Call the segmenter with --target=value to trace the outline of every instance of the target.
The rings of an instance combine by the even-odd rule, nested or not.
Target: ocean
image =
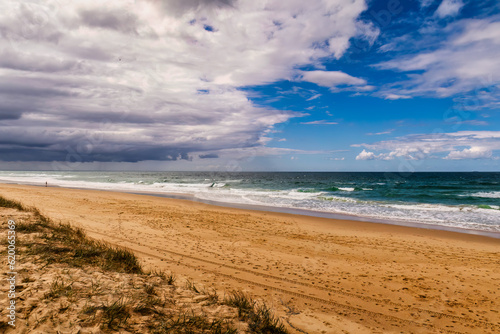
[[[244,207],[251,206],[265,207],[275,211],[291,212],[337,218],[352,218],[361,220],[446,229],[460,230],[471,233],[475,231],[489,232],[495,234],[500,233],[500,172],[429,172],[407,173],[359,172],[139,172],[33,172],[5,171],[0,173],[0,181],[19,183],[56,186],[134,192],[145,192],[175,197],[183,194],[204,202]]]

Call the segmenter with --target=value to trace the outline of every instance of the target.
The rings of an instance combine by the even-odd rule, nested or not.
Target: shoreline
[[[146,196],[152,196],[164,198],[185,200],[200,203],[221,207],[255,211],[260,212],[272,212],[321,218],[336,220],[345,220],[375,224],[380,224],[396,226],[401,226],[420,229],[444,231],[472,235],[484,236],[496,239],[500,239],[500,232],[470,229],[436,224],[387,219],[375,218],[346,214],[317,211],[305,209],[258,205],[235,203],[200,199],[193,195],[184,193],[164,193],[144,191],[130,191],[93,188],[71,187],[54,185],[49,187],[54,188],[84,190],[105,191],[103,192],[132,194]],[[0,180],[0,184],[9,184],[33,186],[46,188],[43,184],[33,183],[21,183],[10,181]]]
[[[222,295],[235,291],[242,291],[267,304],[293,327],[310,334],[351,332],[356,333],[393,332],[438,333],[451,331],[461,333],[494,333],[500,330],[498,315],[500,296],[497,286],[500,275],[498,268],[500,239],[477,235],[348,220],[339,220],[284,213],[229,208],[186,200],[106,191],[4,184],[0,184],[0,196],[37,208],[45,216],[56,222],[68,223],[83,230],[91,238],[131,250],[138,256],[145,267],[174,273],[208,289],[215,289]]]

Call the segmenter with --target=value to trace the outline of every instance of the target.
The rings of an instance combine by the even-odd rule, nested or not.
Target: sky
[[[500,171],[500,3],[495,0],[195,0],[63,0],[19,1],[5,0],[0,2],[0,170],[50,170],[331,171]]]

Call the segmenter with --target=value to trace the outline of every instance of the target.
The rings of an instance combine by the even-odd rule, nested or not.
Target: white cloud
[[[311,97],[305,100],[307,101],[311,101],[316,99],[322,96],[322,94],[316,94]]]
[[[488,126],[489,124],[489,123],[485,121],[475,120],[465,120],[467,121],[462,121],[462,123],[477,126]]]
[[[451,151],[444,159],[456,160],[465,159],[487,159],[492,157],[492,151],[488,149],[481,147],[472,147],[469,149],[465,149],[461,151]]]
[[[301,71],[300,74],[301,75],[300,80],[315,83],[318,85],[326,87],[334,87],[344,85],[366,85],[366,80],[358,78],[353,77],[343,72],[339,71],[323,71],[317,70],[315,71]]]
[[[378,94],[390,98],[421,96],[428,96],[447,97],[460,94],[478,107],[492,105],[498,106],[498,88],[500,84],[500,39],[500,22],[496,16],[486,19],[465,19],[450,24],[442,30],[448,37],[437,50],[421,52],[415,55],[398,57],[386,62],[374,65],[381,69],[390,69],[409,73],[408,80],[394,83],[383,88]]]
[[[420,0],[420,4],[422,8],[425,8],[431,5],[435,0]]]
[[[221,157],[234,159],[239,160],[244,159],[248,159],[249,157],[264,156],[296,155],[316,155],[331,154],[340,152],[344,152],[347,150],[305,150],[286,148],[271,147],[261,146],[254,146],[256,147],[238,148],[231,148],[214,151],[207,153],[213,154],[217,154]],[[204,153],[202,152],[194,152],[194,154]]]
[[[406,99],[410,99],[411,97],[412,96],[404,95],[400,95],[391,93],[386,95],[385,94],[385,99],[392,100]]]
[[[299,71],[296,80],[314,83],[320,86],[327,87],[333,92],[336,92],[340,90],[348,90],[362,92],[370,91],[375,89],[375,87],[367,84],[366,80],[360,78],[354,77],[346,73],[339,71],[329,71],[315,70],[313,71]]]
[[[3,114],[0,144],[17,140],[3,151],[1,159],[65,160],[73,149],[83,161],[101,160],[124,161],[187,158],[190,152],[205,152],[262,145],[269,141],[266,131],[275,125],[302,114],[255,106],[241,87],[261,85],[295,78],[297,68],[308,65],[319,66],[324,58],[339,58],[349,45],[349,39],[363,33],[370,38],[377,31],[357,18],[367,7],[364,0],[258,1],[204,0],[134,1],[109,0],[104,7],[101,1],[44,0],[39,2],[0,1],[0,110]],[[344,80],[356,85],[361,81],[346,74]]]
[[[366,135],[380,135],[391,134],[394,130],[395,129],[391,129],[386,131],[375,133],[366,133]]]
[[[299,124],[310,125],[334,125],[339,123],[337,122],[335,122],[323,120],[316,120],[318,121],[302,122]]]
[[[493,158],[493,151],[500,151],[500,131],[461,131],[452,133],[418,134],[403,136],[392,140],[382,141],[370,144],[356,144],[351,146],[356,147],[364,147],[363,151],[358,155],[357,160],[392,160],[396,158],[401,158],[411,160],[419,160],[439,158],[446,154],[445,159],[483,159]],[[372,151],[383,151],[377,155]]]
[[[356,160],[373,160],[377,158],[377,156],[373,153],[375,152],[369,152],[363,149],[363,150],[357,157],[356,155]]]
[[[460,11],[464,4],[462,0],[443,0],[439,7],[437,9],[435,13],[435,15],[436,15],[442,18],[448,16],[456,16]]]

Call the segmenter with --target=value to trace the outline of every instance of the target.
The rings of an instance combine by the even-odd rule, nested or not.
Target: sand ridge
[[[492,333],[500,331],[499,252],[500,240],[478,236],[405,227],[225,208],[181,200],[99,191],[7,185],[1,185],[0,195],[35,206],[48,217],[82,227],[90,236],[133,249],[148,265],[180,273],[224,292],[237,287],[267,300],[289,324],[292,332],[323,333],[386,333],[390,332],[437,333]]]

